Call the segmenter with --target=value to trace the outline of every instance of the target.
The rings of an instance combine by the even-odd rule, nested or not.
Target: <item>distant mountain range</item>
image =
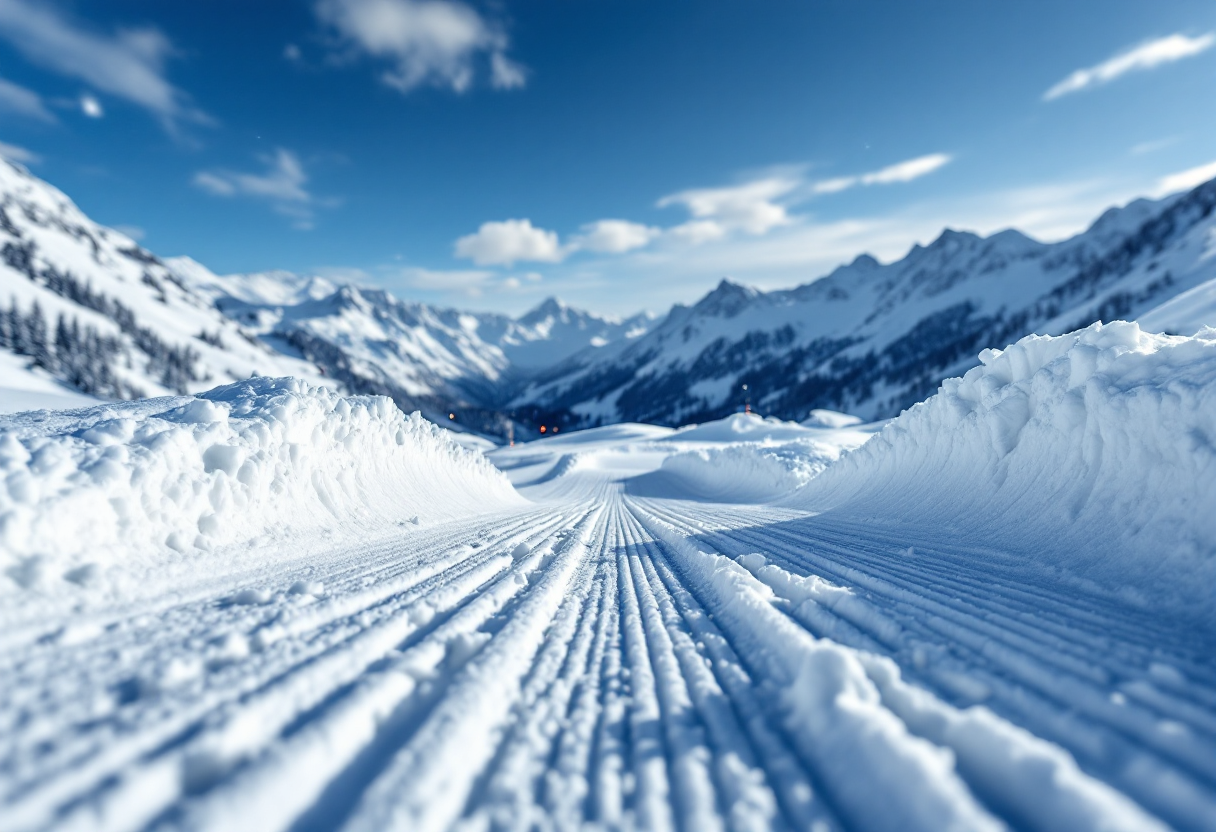
[[[763,293],[726,280],[692,307],[677,306],[643,337],[582,353],[535,375],[511,403],[534,419],[580,426],[635,420],[672,425],[717,419],[750,403],[759,411],[788,419],[803,419],[812,407],[846,411],[868,418],[890,417],[934,392],[942,378],[966,372],[984,347],[1002,347],[1031,332],[1050,334],[1077,329],[1097,320],[1134,319],[1174,296],[1216,277],[1216,180],[1187,193],[1157,201],[1139,200],[1104,213],[1087,231],[1061,243],[1043,244],[1011,229],[986,238],[948,229],[928,247],[916,246],[902,259],[884,266],[866,254],[821,279],[790,290]]]
[[[942,378],[966,371],[982,348],[1003,346],[1030,332],[1051,333],[1074,329],[1099,319],[1135,318],[1216,276],[1216,181],[1160,201],[1139,200],[1104,214],[1086,231],[1067,241],[1045,245],[1011,229],[986,238],[949,229],[928,247],[915,246],[903,259],[886,265],[865,254],[823,278],[793,289],[764,293],[726,280],[692,307],[677,305],[662,318],[640,315],[624,320],[594,315],[551,298],[521,317],[447,309],[397,299],[385,291],[280,272],[219,276],[187,257],[161,260],[123,235],[89,221],[66,196],[19,166],[0,161],[0,348],[22,356],[26,369],[103,399],[200,390],[254,373],[301,376],[356,392],[385,394],[435,420],[501,437],[511,421],[522,436],[544,423],[576,428],[629,420],[675,425],[718,418],[749,404],[764,413],[801,421],[813,407],[843,410],[869,418],[889,416],[932,393]]]

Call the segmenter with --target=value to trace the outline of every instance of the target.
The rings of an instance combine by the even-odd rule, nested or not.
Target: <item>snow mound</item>
[[[805,427],[826,428],[837,429],[860,425],[863,420],[859,417],[837,411],[822,409],[812,409],[807,419],[803,420],[800,424]]]
[[[0,574],[0,592],[63,578],[86,584],[114,566],[129,575],[172,559],[189,559],[231,544],[278,540],[327,529],[356,534],[411,518],[437,520],[512,505],[518,498],[505,478],[478,453],[459,448],[447,432],[415,415],[404,415],[387,396],[345,397],[296,379],[257,378],[216,388],[197,397],[168,397],[65,412],[38,412],[0,418]]]
[[[674,442],[724,442],[797,440],[806,436],[808,432],[797,423],[751,413],[736,413],[722,419],[679,429],[664,440]]]
[[[665,459],[658,473],[670,487],[670,496],[692,496],[717,502],[758,503],[776,500],[802,487],[840,456],[840,446],[804,439],[783,444],[743,443],[697,449],[671,455]]]
[[[979,367],[943,383],[937,395],[903,413],[868,443],[824,472],[792,499],[801,506],[887,520],[898,519],[955,531],[1020,551],[1070,576],[1182,614],[1211,618],[1216,581],[1216,329],[1205,328],[1193,337],[1150,335],[1134,323],[1114,322],[1059,336],[1029,336],[1004,350],[984,350]]]

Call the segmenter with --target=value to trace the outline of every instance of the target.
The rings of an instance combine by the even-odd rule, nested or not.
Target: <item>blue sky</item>
[[[949,226],[988,232],[1013,225],[1047,240],[1078,232],[1106,206],[1216,177],[1216,6],[1211,0],[1055,2],[857,0],[456,2],[452,0],[105,0],[0,0],[0,149],[64,190],[98,221],[126,228],[162,255],[189,254],[219,272],[289,269],[383,285],[401,296],[472,308],[520,312],[550,293],[595,310],[622,313],[694,300],[725,275],[766,289],[805,283],[865,250],[890,260]]]

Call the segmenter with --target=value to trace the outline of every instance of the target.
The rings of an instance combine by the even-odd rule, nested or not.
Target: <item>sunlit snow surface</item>
[[[295,382],[258,380],[191,397],[0,420],[5,467],[0,637],[0,829],[251,830],[631,829],[636,830],[1129,830],[1216,829],[1216,629],[1212,620],[1216,453],[1216,330],[1173,339],[1121,323],[1054,338],[1025,338],[884,427],[823,413],[800,424],[744,415],[678,430],[626,423],[487,451],[518,492],[479,455],[379,398],[345,398]]]

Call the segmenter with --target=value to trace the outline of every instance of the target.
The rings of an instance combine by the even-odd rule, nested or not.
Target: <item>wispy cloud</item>
[[[28,0],[0,0],[0,35],[31,61],[66,76],[82,80],[98,91],[129,101],[150,111],[171,131],[184,121],[203,123],[211,121],[206,115],[188,103],[188,97],[166,79],[164,63],[175,51],[169,40],[156,28],[121,29],[111,36],[91,31],[57,12],[50,4]]]
[[[1013,227],[1044,241],[1060,240],[1086,229],[1107,207],[1123,204],[1152,190],[1153,181],[1132,177],[1040,183],[1016,189],[986,190],[966,194],[927,198],[896,208],[820,221],[812,216],[794,215],[796,222],[776,228],[769,235],[728,235],[697,246],[656,245],[617,257],[605,257],[551,267],[546,276],[547,290],[606,311],[629,313],[635,311],[629,287],[645,286],[647,302],[659,306],[687,300],[711,288],[724,275],[767,289],[805,284],[865,252],[885,262],[902,257],[913,243],[928,244],[947,227],[987,234]]]
[[[1216,178],[1216,160],[1212,162],[1162,177],[1158,182],[1155,191],[1156,195],[1162,196],[1182,191],[1187,191]]]
[[[267,201],[277,212],[293,219],[295,227],[306,231],[314,226],[315,208],[319,205],[333,204],[331,200],[319,200],[306,188],[308,177],[303,165],[296,154],[280,147],[271,155],[260,157],[268,169],[263,173],[234,172],[226,169],[218,169],[196,173],[192,181],[195,186],[213,195],[224,197],[242,196]]]
[[[605,219],[582,226],[582,234],[575,237],[571,244],[574,249],[609,254],[619,254],[645,247],[663,232],[659,229],[631,221],[615,219]]]
[[[909,182],[934,172],[951,162],[953,156],[943,153],[935,153],[911,159],[888,166],[879,170],[863,174],[818,181],[810,185],[813,194],[828,194],[840,192],[855,187]]]
[[[790,213],[790,208],[817,195],[833,193],[857,186],[881,185],[908,182],[931,173],[952,161],[950,155],[938,153],[914,158],[868,173],[811,183],[799,169],[786,168],[736,185],[683,190],[663,197],[655,204],[660,208],[678,206],[686,209],[691,218],[664,229],[625,219],[605,219],[586,224],[563,243],[557,232],[534,226],[528,218],[484,223],[478,230],[455,241],[454,256],[472,261],[479,266],[511,266],[518,262],[561,263],[574,253],[622,255],[651,248],[657,242],[662,248],[687,248],[723,241],[739,234],[759,238],[806,219]]]
[[[1199,54],[1216,44],[1216,33],[1209,33],[1193,38],[1179,33],[1146,42],[1117,54],[1105,61],[1094,66],[1077,70],[1044,92],[1043,100],[1050,101],[1066,95],[1108,83],[1128,73],[1147,70]]]
[[[358,52],[390,61],[392,67],[381,76],[385,83],[406,93],[424,85],[446,87],[461,93],[471,86],[475,78],[478,61],[489,57],[490,83],[497,89],[521,88],[526,82],[526,70],[507,56],[509,39],[501,27],[487,20],[472,7],[456,0],[319,0],[315,6],[317,17],[335,32],[344,44]]]
[[[56,121],[55,117],[46,107],[40,95],[33,91],[4,79],[0,77],[0,112],[21,116],[44,122],[51,123]]]
[[[41,161],[41,157],[37,154],[23,147],[3,142],[0,142],[0,156],[6,159],[24,164],[35,164]]]
[[[792,176],[773,176],[734,186],[686,190],[660,198],[657,204],[660,208],[676,205],[684,206],[694,218],[693,222],[672,230],[678,235],[693,241],[718,238],[732,231],[740,230],[753,235],[762,235],[775,228],[792,222],[785,207],[777,201],[797,190],[802,182]]]
[[[567,253],[560,244],[557,232],[533,226],[529,219],[510,219],[483,223],[477,232],[462,237],[456,241],[454,252],[456,257],[471,260],[478,265],[501,265],[510,266],[519,261],[540,262],[560,262]]]
[[[1157,152],[1177,144],[1182,140],[1182,136],[1172,136],[1166,138],[1138,143],[1130,148],[1129,152],[1133,155],[1143,155]]]

